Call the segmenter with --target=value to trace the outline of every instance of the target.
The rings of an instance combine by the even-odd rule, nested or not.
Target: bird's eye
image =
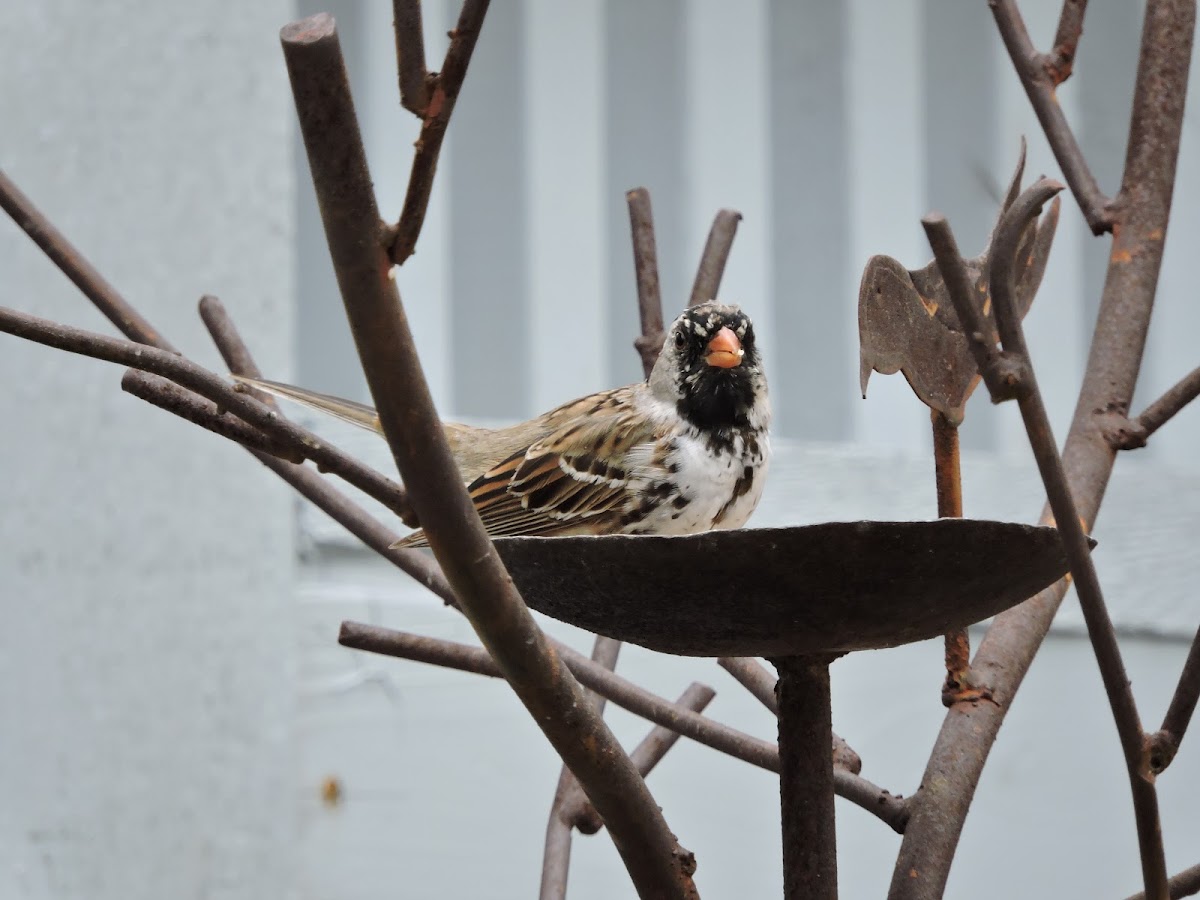
[[[682,349],[686,344],[686,336],[681,331],[677,331],[674,336],[674,343],[676,348]]]

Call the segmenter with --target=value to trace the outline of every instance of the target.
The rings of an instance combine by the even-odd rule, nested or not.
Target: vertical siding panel
[[[528,141],[529,239],[527,249],[532,323],[532,407],[540,411],[605,386],[608,303],[605,241],[603,159],[603,7],[599,0],[565,4],[551,0],[531,0],[528,6],[526,71]]]
[[[872,254],[885,253],[907,262],[926,260],[930,254],[918,221],[925,209],[924,171],[923,38],[920,0],[903,0],[883,6],[870,0],[854,0],[846,5],[849,17],[849,51],[845,57],[848,81],[851,183],[849,200],[852,217],[850,269],[846,276],[856,288],[865,260]],[[865,443],[915,450],[930,444],[929,416],[901,376],[871,378],[869,400],[854,404],[855,437]],[[857,373],[857,321],[853,302],[846,309],[849,338],[844,344],[849,371]]]
[[[734,5],[720,0],[699,0],[687,6],[687,140],[689,184],[687,194],[685,263],[693,268],[700,257],[714,215],[720,207],[737,208],[744,216],[726,269],[719,299],[741,305],[753,318],[771,379],[778,374],[772,299],[768,290],[769,253],[771,229],[769,195],[769,102],[768,13],[766,0],[748,0]],[[782,385],[776,395],[787,391]]]
[[[857,403],[857,274],[851,274],[847,112],[847,73],[843,66],[848,39],[845,7],[840,4],[806,3],[772,0],[769,9],[770,107],[771,283],[776,339],[773,367],[777,431],[789,437],[823,440],[846,440],[853,436],[853,403]]]
[[[522,417],[530,413],[530,345],[527,261],[526,120],[524,99],[525,3],[508,1],[490,7],[483,38],[478,42],[454,116],[452,143],[446,148],[455,175],[449,186],[451,313],[454,375],[453,402],[456,413],[470,417]]]
[[[927,51],[924,55],[924,85],[927,145],[925,159],[926,209],[938,209],[948,216],[963,254],[973,255],[983,247],[995,218],[998,202],[1008,179],[1003,168],[1015,159],[1017,141],[999,133],[995,55],[999,49],[994,23],[984,4],[965,4],[951,0],[925,0],[924,11]],[[996,442],[997,422],[986,406],[975,401],[962,429],[963,448],[991,449]],[[923,263],[933,256],[927,245],[916,259],[905,263],[910,266]]]
[[[607,358],[610,382],[617,384],[641,379],[641,366],[631,344],[639,329],[628,216],[624,195],[630,188],[645,186],[650,190],[654,209],[664,309],[667,318],[686,303],[690,286],[685,265],[684,170],[684,5],[681,0],[657,0],[651,4],[635,0],[609,0],[605,4],[605,75],[607,264],[609,275]]]

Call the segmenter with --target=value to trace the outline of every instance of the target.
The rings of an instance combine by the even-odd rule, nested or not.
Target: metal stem
[[[831,700],[828,661],[797,657],[772,659],[778,671],[780,775],[784,881],[784,897],[788,900],[837,900],[837,873],[834,792],[834,772],[830,750],[832,738]]]

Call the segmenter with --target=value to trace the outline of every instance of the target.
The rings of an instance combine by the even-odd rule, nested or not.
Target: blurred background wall
[[[502,683],[344,651],[334,644],[338,621],[350,617],[470,641],[466,622],[366,555],[238,450],[119,393],[119,370],[7,339],[0,341],[0,601],[10,624],[0,635],[0,684],[14,726],[1,744],[0,897],[530,897],[537,889],[542,833],[558,770],[552,752]],[[782,447],[757,524],[935,516],[927,414],[900,377],[873,377],[865,403],[857,389],[856,287],[867,256],[886,252],[915,267],[930,258],[918,221],[930,207],[946,211],[968,253],[983,245],[1024,133],[1030,140],[1029,178],[1058,172],[981,1],[789,2],[496,0],[447,138],[425,233],[398,280],[440,408],[463,418],[516,418],[637,376],[635,300],[624,191],[641,184],[652,190],[667,314],[683,306],[712,215],[724,205],[745,213],[721,292],[753,313],[766,352]],[[269,376],[364,399],[297,138],[276,34],[287,20],[326,8],[337,15],[383,214],[399,212],[416,122],[398,107],[388,2],[88,6],[65,1],[15,7],[0,34],[0,164],[123,292],[187,353],[218,367],[193,306],[204,291],[224,299]],[[1072,595],[1029,677],[986,770],[951,879],[949,896],[1050,896],[1067,871],[1078,896],[1123,896],[1139,886],[1136,844],[1117,740]],[[1189,409],[1142,450],[1121,459],[1098,529],[1098,561],[1146,723],[1160,720],[1200,615],[1190,537],[1200,516],[1199,415]],[[674,829],[699,858],[698,884],[707,897],[780,895],[777,786],[771,776],[682,740],[650,781]],[[941,720],[939,643],[842,659],[833,667],[835,726],[864,757],[864,774],[897,792],[912,793]],[[1108,255],[1066,196],[1055,251],[1026,328],[1058,433],[1066,434]],[[1076,73],[1059,93],[1103,188],[1114,192],[1122,163],[1141,5],[1092,0]],[[1135,410],[1196,365],[1189,251],[1200,236],[1200,173],[1194,112],[1188,118],[1156,317]],[[1015,409],[972,402],[964,429],[967,514],[1029,520],[1042,498]],[[108,327],[11,223],[0,223],[1,303],[108,332]],[[711,715],[770,738],[768,715],[711,662],[665,658],[626,647],[620,670],[670,697],[697,679],[718,688]],[[883,896],[899,838],[858,809],[838,802],[843,895]],[[1200,786],[1200,757],[1191,739],[1161,783],[1170,868],[1194,864],[1200,826],[1187,802]],[[629,896],[628,884],[607,838],[576,840],[572,898]],[[457,0],[426,0],[427,55],[435,68],[457,13]],[[1028,27],[1040,47],[1053,37],[1056,5],[1025,3]],[[390,467],[380,442],[322,423],[342,443]],[[617,733],[632,744],[648,726],[613,709]],[[585,649],[588,637],[549,622],[555,634]]]

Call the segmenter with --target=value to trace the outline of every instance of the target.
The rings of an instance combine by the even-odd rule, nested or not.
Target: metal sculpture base
[[[1051,528],[961,519],[944,519],[932,522],[849,522],[774,529],[747,529],[678,537],[623,537],[499,538],[494,543],[529,607],[592,632],[679,656],[767,656],[778,670],[780,780],[785,899],[837,898],[837,875],[829,663],[848,651],[896,646],[958,630],[1012,606],[1060,578],[1068,569],[1059,534]]]

